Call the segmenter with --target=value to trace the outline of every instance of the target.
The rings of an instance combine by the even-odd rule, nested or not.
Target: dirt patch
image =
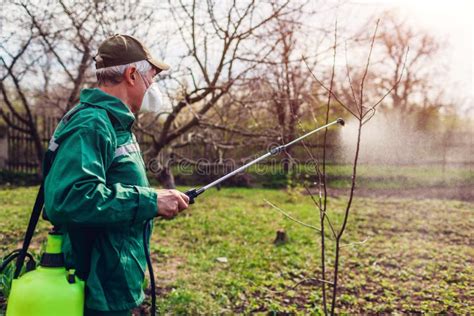
[[[423,189],[417,199],[401,200],[390,200],[377,195],[378,191],[384,192],[386,197],[413,197],[408,190],[364,190],[365,195],[376,199],[355,201],[353,213],[347,239],[364,241],[351,244],[341,250],[342,257],[338,301],[338,309],[341,314],[358,315],[414,314],[473,314],[471,303],[474,299],[472,289],[474,264],[472,234],[474,222],[470,220],[472,205],[460,202],[419,200],[432,198],[433,191]],[[320,307],[321,282],[316,279],[321,274],[318,270],[313,273],[287,273],[281,275],[286,281],[284,289],[272,292],[272,288],[255,293],[257,301],[262,302],[260,311],[269,311],[268,296],[281,305],[275,307],[281,311],[308,313],[308,306]],[[331,260],[325,265],[331,272]],[[447,199],[454,196],[443,195]],[[358,193],[358,197],[364,194]]]
[[[168,285],[176,280],[178,274],[178,270],[186,263],[185,259],[180,257],[171,257],[164,260],[156,258],[154,260],[155,264],[154,265],[154,269],[156,276],[156,282],[164,287],[164,290]]]
[[[372,211],[359,214],[356,223],[358,238],[369,235],[373,237],[363,246],[345,250],[345,272],[341,276],[341,303],[345,309],[360,312],[370,307],[372,311],[379,313],[392,313],[396,311],[410,314],[419,313],[463,314],[469,310],[467,302],[472,302],[472,293],[469,289],[472,282],[472,237],[473,221],[466,220],[471,213],[467,204],[460,203],[457,209],[452,202],[436,202],[400,201],[395,209],[387,206],[392,202],[380,199]],[[344,301],[344,294],[358,299]],[[424,199],[432,196],[423,195]]]

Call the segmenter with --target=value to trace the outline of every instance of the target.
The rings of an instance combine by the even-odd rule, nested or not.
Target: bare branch
[[[358,118],[358,116],[351,110],[345,104],[345,103],[340,100],[337,95],[323,84],[315,75],[310,69],[309,65],[308,65],[305,57],[303,57],[303,60],[313,78],[314,78],[319,85],[324,88],[327,92],[331,94],[338,103],[345,109],[355,117]]]
[[[30,130],[28,129],[23,128],[15,124],[14,123],[8,116],[0,106],[0,115],[5,121],[8,125],[10,127],[18,131],[28,134],[30,133]]]
[[[264,200],[265,202],[281,213],[286,217],[291,220],[303,226],[314,230],[319,232],[320,230],[316,227],[312,225],[305,223],[293,217],[280,208],[273,204],[269,201],[265,199]]]
[[[372,54],[373,48],[375,41],[376,36],[379,25],[380,19],[378,19],[376,23],[376,25],[371,42],[370,49],[368,56],[366,65],[362,78],[360,85],[360,93],[359,106],[360,104],[359,110],[360,108],[359,114],[359,118],[361,119],[363,115],[362,111],[363,99],[364,85],[365,81],[368,71]]]
[[[200,121],[202,122],[199,123],[200,126],[207,127],[214,129],[216,129],[226,131],[248,137],[272,137],[273,135],[255,133],[245,132],[247,131],[239,130],[234,128],[223,126],[218,124],[214,124]]]
[[[357,107],[362,106],[358,104],[358,103],[353,85],[352,79],[350,73],[349,64],[348,66],[347,49],[347,40],[345,43],[345,51],[346,69],[346,73],[349,83],[352,95],[353,101],[356,106]]]
[[[52,44],[49,40],[46,34],[43,30],[35,17],[28,8],[26,4],[22,3],[20,5],[24,8],[26,12],[30,17],[34,26],[36,27],[40,35],[43,39],[44,41],[47,45],[49,49],[56,58],[59,64],[60,64],[67,75],[74,82],[74,78],[72,74],[69,70],[62,58],[61,58]]]
[[[364,113],[363,117],[365,117],[367,113],[369,113],[371,109],[374,109],[391,93],[398,85],[400,83],[403,76],[404,71],[406,68],[406,63],[408,55],[409,50],[409,46],[406,51],[405,57],[403,65],[402,70],[399,77],[393,86],[376,102]]]

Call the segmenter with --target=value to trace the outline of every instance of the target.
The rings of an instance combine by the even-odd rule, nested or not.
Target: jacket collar
[[[129,130],[135,119],[134,114],[130,110],[120,99],[108,94],[97,88],[90,89],[83,89],[80,94],[80,102],[103,108],[117,120],[123,128]]]

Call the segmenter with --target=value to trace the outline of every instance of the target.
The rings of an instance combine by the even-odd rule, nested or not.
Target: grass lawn
[[[318,215],[309,197],[295,191],[264,189],[224,188],[220,192],[213,190],[202,195],[190,209],[172,221],[156,221],[151,249],[153,254],[159,296],[158,303],[161,312],[175,314],[255,313],[282,312],[308,314],[321,312],[320,285],[312,278],[319,278],[319,251],[318,237],[314,231],[288,220],[264,201],[265,198],[303,221],[318,226]],[[354,204],[342,250],[341,292],[338,312],[353,314],[404,312],[473,314],[474,288],[474,219],[473,215],[474,204],[460,201],[403,199],[358,198]],[[0,189],[0,221],[1,255],[18,246],[23,236],[37,187]],[[331,198],[329,202],[330,215],[334,224],[340,223],[341,215],[346,199],[342,196]],[[42,222],[39,226],[32,248],[38,252],[45,237],[48,225]],[[272,243],[279,228],[287,232],[290,241],[277,247]],[[332,247],[334,242],[328,241],[328,247]],[[332,258],[328,258],[328,265],[332,264]],[[149,307],[144,302],[143,311]]]
[[[402,188],[409,189],[421,187],[442,187],[451,186],[474,185],[474,171],[471,166],[456,166],[426,165],[399,166],[387,165],[375,165],[359,164],[357,186],[369,189],[398,189]],[[245,182],[245,186],[272,188],[285,188],[289,183],[288,178],[284,173],[280,164],[274,165],[257,164],[251,167],[245,171],[248,181],[238,181],[239,175],[227,181],[236,186]],[[201,173],[197,173],[190,167],[174,166],[173,173],[180,183],[188,185],[205,184],[201,182],[211,182],[224,174],[220,168],[201,169]],[[340,189],[349,188],[351,184],[352,166],[346,165],[329,164],[326,169],[328,182],[331,187]],[[310,184],[318,181],[315,166],[311,164],[300,164],[295,167],[293,176],[296,178],[295,183],[305,182]],[[149,174],[149,178],[153,180],[153,174]],[[234,170],[228,167],[227,172]]]

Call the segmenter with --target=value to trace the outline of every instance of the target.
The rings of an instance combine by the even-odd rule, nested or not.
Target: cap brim
[[[160,71],[169,70],[170,68],[170,66],[154,58],[151,58],[147,61]]]

